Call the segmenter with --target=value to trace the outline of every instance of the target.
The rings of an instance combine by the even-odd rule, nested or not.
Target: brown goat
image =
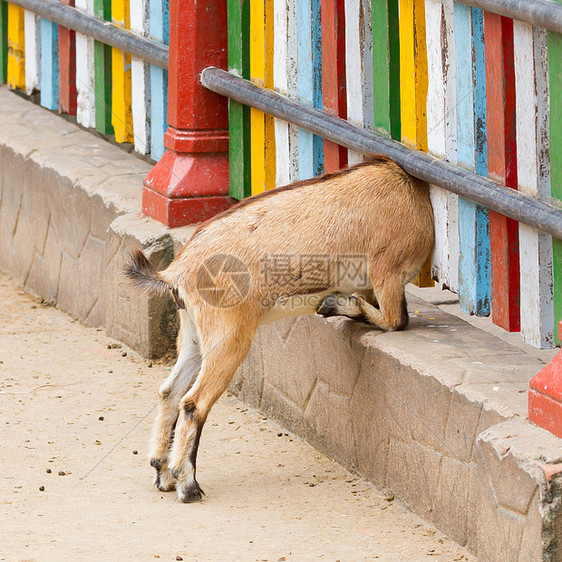
[[[201,499],[202,491],[195,478],[196,457],[202,428],[212,406],[228,386],[236,370],[246,356],[258,326],[280,318],[305,314],[342,315],[366,321],[383,330],[402,330],[408,323],[404,286],[416,275],[431,251],[434,241],[433,216],[427,184],[410,176],[389,158],[378,156],[371,161],[324,177],[299,182],[252,197],[202,224],[168,268],[160,272],[154,271],[142,253],[136,252],[126,267],[126,274],[140,289],[163,292],[171,290],[178,304],[181,326],[178,342],[178,359],[170,375],[159,390],[159,409],[153,432],[151,464],[157,471],[155,485],[162,491],[176,489],[180,501],[189,502]]]

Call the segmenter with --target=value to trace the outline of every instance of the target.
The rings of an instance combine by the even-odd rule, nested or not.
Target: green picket
[[[372,42],[373,50],[373,77],[374,126],[378,133],[389,135],[398,141],[401,137],[400,110],[400,59],[398,21],[398,0],[372,0],[371,9],[372,28],[373,38]]]
[[[95,93],[95,127],[97,131],[103,134],[109,135],[113,134],[113,127],[111,123],[111,117],[112,71],[112,48],[96,40],[94,44]],[[111,0],[94,0],[94,13],[96,17],[104,20],[111,21]]]
[[[230,195],[239,200],[251,195],[250,168],[250,108],[231,99],[229,105],[229,154],[230,176]],[[249,78],[249,0],[227,0],[228,29],[228,68],[235,71],[244,78]]]
[[[7,69],[8,47],[8,6],[7,2],[0,0],[0,83],[7,83]]]
[[[550,155],[551,177],[551,192],[554,204],[562,205],[562,35],[554,32],[549,32],[548,37],[549,65],[550,97]],[[559,339],[557,326],[562,319],[562,241],[557,239],[553,238],[553,253],[554,309],[555,327],[554,331],[558,345],[562,343]],[[562,0],[556,0],[561,4]]]

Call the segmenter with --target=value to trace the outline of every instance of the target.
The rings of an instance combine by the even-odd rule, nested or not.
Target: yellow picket
[[[426,44],[425,13],[425,0],[400,0],[399,19],[400,59],[401,107],[401,141],[410,147],[427,152],[428,148],[427,135],[427,121],[426,108],[428,84],[428,70]],[[431,275],[431,256],[414,281],[417,286],[426,287],[434,285]]]
[[[112,52],[112,124],[114,129],[116,142],[127,142],[134,143],[132,111],[131,55],[113,47]],[[130,29],[130,17],[129,0],[112,0],[111,5],[112,22],[118,27]]]
[[[7,81],[10,88],[25,90],[25,43],[24,20],[24,9],[8,2],[8,49],[7,72]]]

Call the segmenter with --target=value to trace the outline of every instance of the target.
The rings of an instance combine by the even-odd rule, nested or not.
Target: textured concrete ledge
[[[562,560],[562,441],[527,422],[527,395],[529,379],[545,365],[540,358],[475,327],[464,320],[410,294],[411,327],[403,333],[382,333],[368,326],[341,318],[326,320],[316,317],[290,319],[260,328],[248,358],[237,373],[230,388],[244,400],[279,421],[352,470],[360,472],[379,485],[390,488],[415,511],[476,553],[481,560]],[[18,279],[22,285],[86,323],[102,327],[146,356],[161,356],[173,344],[176,322],[171,299],[155,299],[134,293],[119,273],[127,250],[141,246],[157,268],[164,267],[191,235],[192,228],[170,230],[139,214],[141,182],[149,166],[0,87],[0,269]]]
[[[109,228],[120,215],[139,215],[142,180],[150,169],[149,165],[55,115],[16,96],[4,87],[0,87],[0,269],[19,281],[26,290],[56,304],[60,308],[86,324],[106,327],[109,333],[132,345],[145,355],[163,355],[171,345],[169,333],[163,337],[165,323],[175,324],[173,309],[169,303],[150,299],[129,297],[123,293],[119,274],[122,261],[122,233]],[[173,257],[173,248],[168,234],[168,253],[157,226],[155,232],[142,234],[142,242],[155,264],[161,266]]]

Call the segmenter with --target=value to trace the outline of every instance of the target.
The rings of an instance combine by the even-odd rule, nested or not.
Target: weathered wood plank
[[[95,95],[95,126],[97,131],[103,134],[109,135],[113,133],[113,129],[111,117],[112,113],[112,48],[98,41],[94,41],[94,48]],[[100,19],[111,20],[111,0],[93,0],[94,4],[94,15]]]
[[[322,99],[324,111],[337,117],[339,103],[338,96],[339,92],[338,75],[338,25],[336,0],[322,0],[321,10],[322,42]],[[329,141],[324,140],[324,164],[326,172],[336,172],[340,167],[340,153],[338,145]]]
[[[401,97],[401,132],[402,142],[411,147],[427,152],[427,96],[428,82],[425,17],[425,5],[424,0],[399,0],[400,71]],[[422,287],[433,286],[434,283],[431,276],[431,256],[413,282]]]
[[[253,82],[265,87],[265,5],[263,0],[250,0],[250,77]],[[266,190],[265,168],[265,114],[251,107],[250,119],[251,125],[251,178],[252,184],[251,189],[252,195]]]
[[[32,12],[25,10],[24,15],[25,41],[25,81],[27,94],[30,95],[38,89],[39,84],[40,62],[40,18]]]
[[[551,193],[553,201],[562,204],[562,35],[548,32],[548,53],[550,96],[550,159],[551,181]],[[562,320],[562,240],[553,239],[553,270],[554,292],[554,314],[555,326]],[[556,345],[562,344],[558,332],[555,328]]]
[[[545,202],[551,202],[549,155],[547,140],[549,134],[547,41],[546,32],[521,22],[514,22],[515,68],[516,91],[518,190]],[[554,343],[554,321],[552,279],[552,238],[524,224],[519,224],[519,242],[521,273],[521,334],[523,341],[537,347],[552,347]]]
[[[274,7],[273,0],[265,0],[265,20],[264,24],[265,28],[264,32],[265,46],[265,66],[264,83],[265,87],[272,90],[274,86],[274,72],[273,68],[274,56]],[[272,115],[265,114],[265,160],[264,164],[265,168],[265,189],[267,190],[275,188],[276,174],[276,165],[275,158],[276,154],[275,143],[275,119]]]
[[[321,0],[312,0],[312,96],[313,106],[319,109],[323,109],[322,96],[322,51],[321,47],[322,39],[321,12]],[[322,138],[317,135],[313,135],[313,174],[317,176],[324,173],[324,143]]]
[[[288,10],[289,8],[287,0],[275,0],[274,5],[274,40],[275,44],[274,57],[274,89],[278,92],[284,95],[288,95],[288,44],[289,40],[288,27]],[[276,187],[290,183],[290,160],[289,137],[289,126],[287,122],[277,119],[275,119],[276,172]]]
[[[120,143],[126,142],[134,143],[133,131],[132,112],[131,55],[120,50],[112,48],[112,123],[116,141]],[[130,29],[130,13],[129,0],[111,0],[111,14],[114,25],[126,29]]]
[[[75,31],[63,26],[59,26],[59,113],[64,113],[72,115],[76,115],[77,107],[76,73],[76,64]],[[74,6],[74,0],[59,0],[64,4]]]
[[[312,6],[310,0],[296,0],[297,32],[298,49],[297,54],[297,89],[300,102],[312,106],[313,98],[312,34]],[[313,134],[303,129],[299,129],[298,136],[299,149],[298,153],[299,179],[307,179],[314,176],[313,145]]]
[[[479,65],[475,65],[475,57],[483,42],[483,37],[478,33],[479,17],[476,13],[473,21],[473,13],[470,7],[460,3],[455,4],[455,37],[457,58],[457,163],[461,166],[474,171],[476,167],[476,158],[477,154],[476,141],[477,135],[476,128],[486,115],[476,115],[476,106],[481,107],[481,98],[476,102],[476,91],[483,76]],[[459,237],[459,277],[458,292],[461,307],[465,313],[486,316],[490,314],[490,250],[487,214],[482,207],[459,196],[458,203]]]
[[[24,21],[24,9],[12,4],[8,4],[8,33],[7,81],[10,88],[25,90],[25,44]]]
[[[158,161],[163,155],[165,150],[164,141],[164,135],[167,128],[168,77],[168,71],[156,66],[150,65],[150,153],[152,159]],[[149,0],[150,19],[149,32],[151,37],[165,45],[169,45],[169,0]]]
[[[298,43],[297,39],[298,33],[297,15],[296,0],[288,0],[287,23],[288,34],[287,55],[287,81],[288,95],[290,99],[298,100],[298,70],[297,66],[298,58]],[[299,180],[299,143],[298,145],[299,129],[297,126],[290,124],[288,129],[289,136],[290,169],[289,173],[291,182]]]
[[[251,195],[250,158],[250,108],[230,99],[229,106],[229,155],[230,177],[230,195],[239,200]],[[228,0],[227,4],[228,34],[228,61],[229,69],[235,71],[244,78],[249,78],[249,0]]]
[[[515,87],[513,53],[513,21],[486,11],[484,16],[485,26],[487,105],[488,170],[490,178],[513,188],[517,188],[517,163],[515,129]],[[519,261],[518,226],[516,221],[507,218],[494,212],[490,212],[490,230],[492,273],[492,318],[495,323],[509,331],[516,331],[520,330]]]
[[[427,121],[432,124],[428,129],[428,147],[429,153],[456,163],[456,87],[454,25],[453,4],[452,0],[426,0],[426,27],[428,72]],[[430,195],[434,211],[436,239],[432,260],[432,277],[444,286],[456,290],[458,286],[458,198],[435,186],[431,186]]]
[[[0,83],[7,83],[7,70],[8,48],[8,3],[3,0],[0,0]]]
[[[131,57],[132,113],[134,144],[134,150],[142,154],[147,154],[150,150],[150,65],[135,56]],[[147,36],[149,31],[149,0],[130,0],[130,24],[132,32],[140,36]],[[162,19],[163,6],[158,1],[159,5],[155,15],[158,20]],[[164,155],[162,149],[160,156]]]
[[[370,2],[363,0],[346,0],[345,8],[346,33],[345,37],[346,49],[346,76],[347,98],[347,118],[351,123],[369,128],[373,128],[373,69],[371,21]],[[349,150],[348,155],[350,165],[363,161],[363,155]]]
[[[76,61],[77,59],[76,72],[77,106],[77,122],[82,125],[89,128],[95,127],[95,77],[94,54],[94,40],[81,33],[76,33]],[[93,0],[76,0],[76,8],[88,14],[93,15],[94,11]]]
[[[41,62],[40,85],[40,103],[42,106],[52,110],[58,110],[59,84],[59,80],[58,76],[59,72],[58,41],[58,25],[51,22],[45,19],[41,18]]]

